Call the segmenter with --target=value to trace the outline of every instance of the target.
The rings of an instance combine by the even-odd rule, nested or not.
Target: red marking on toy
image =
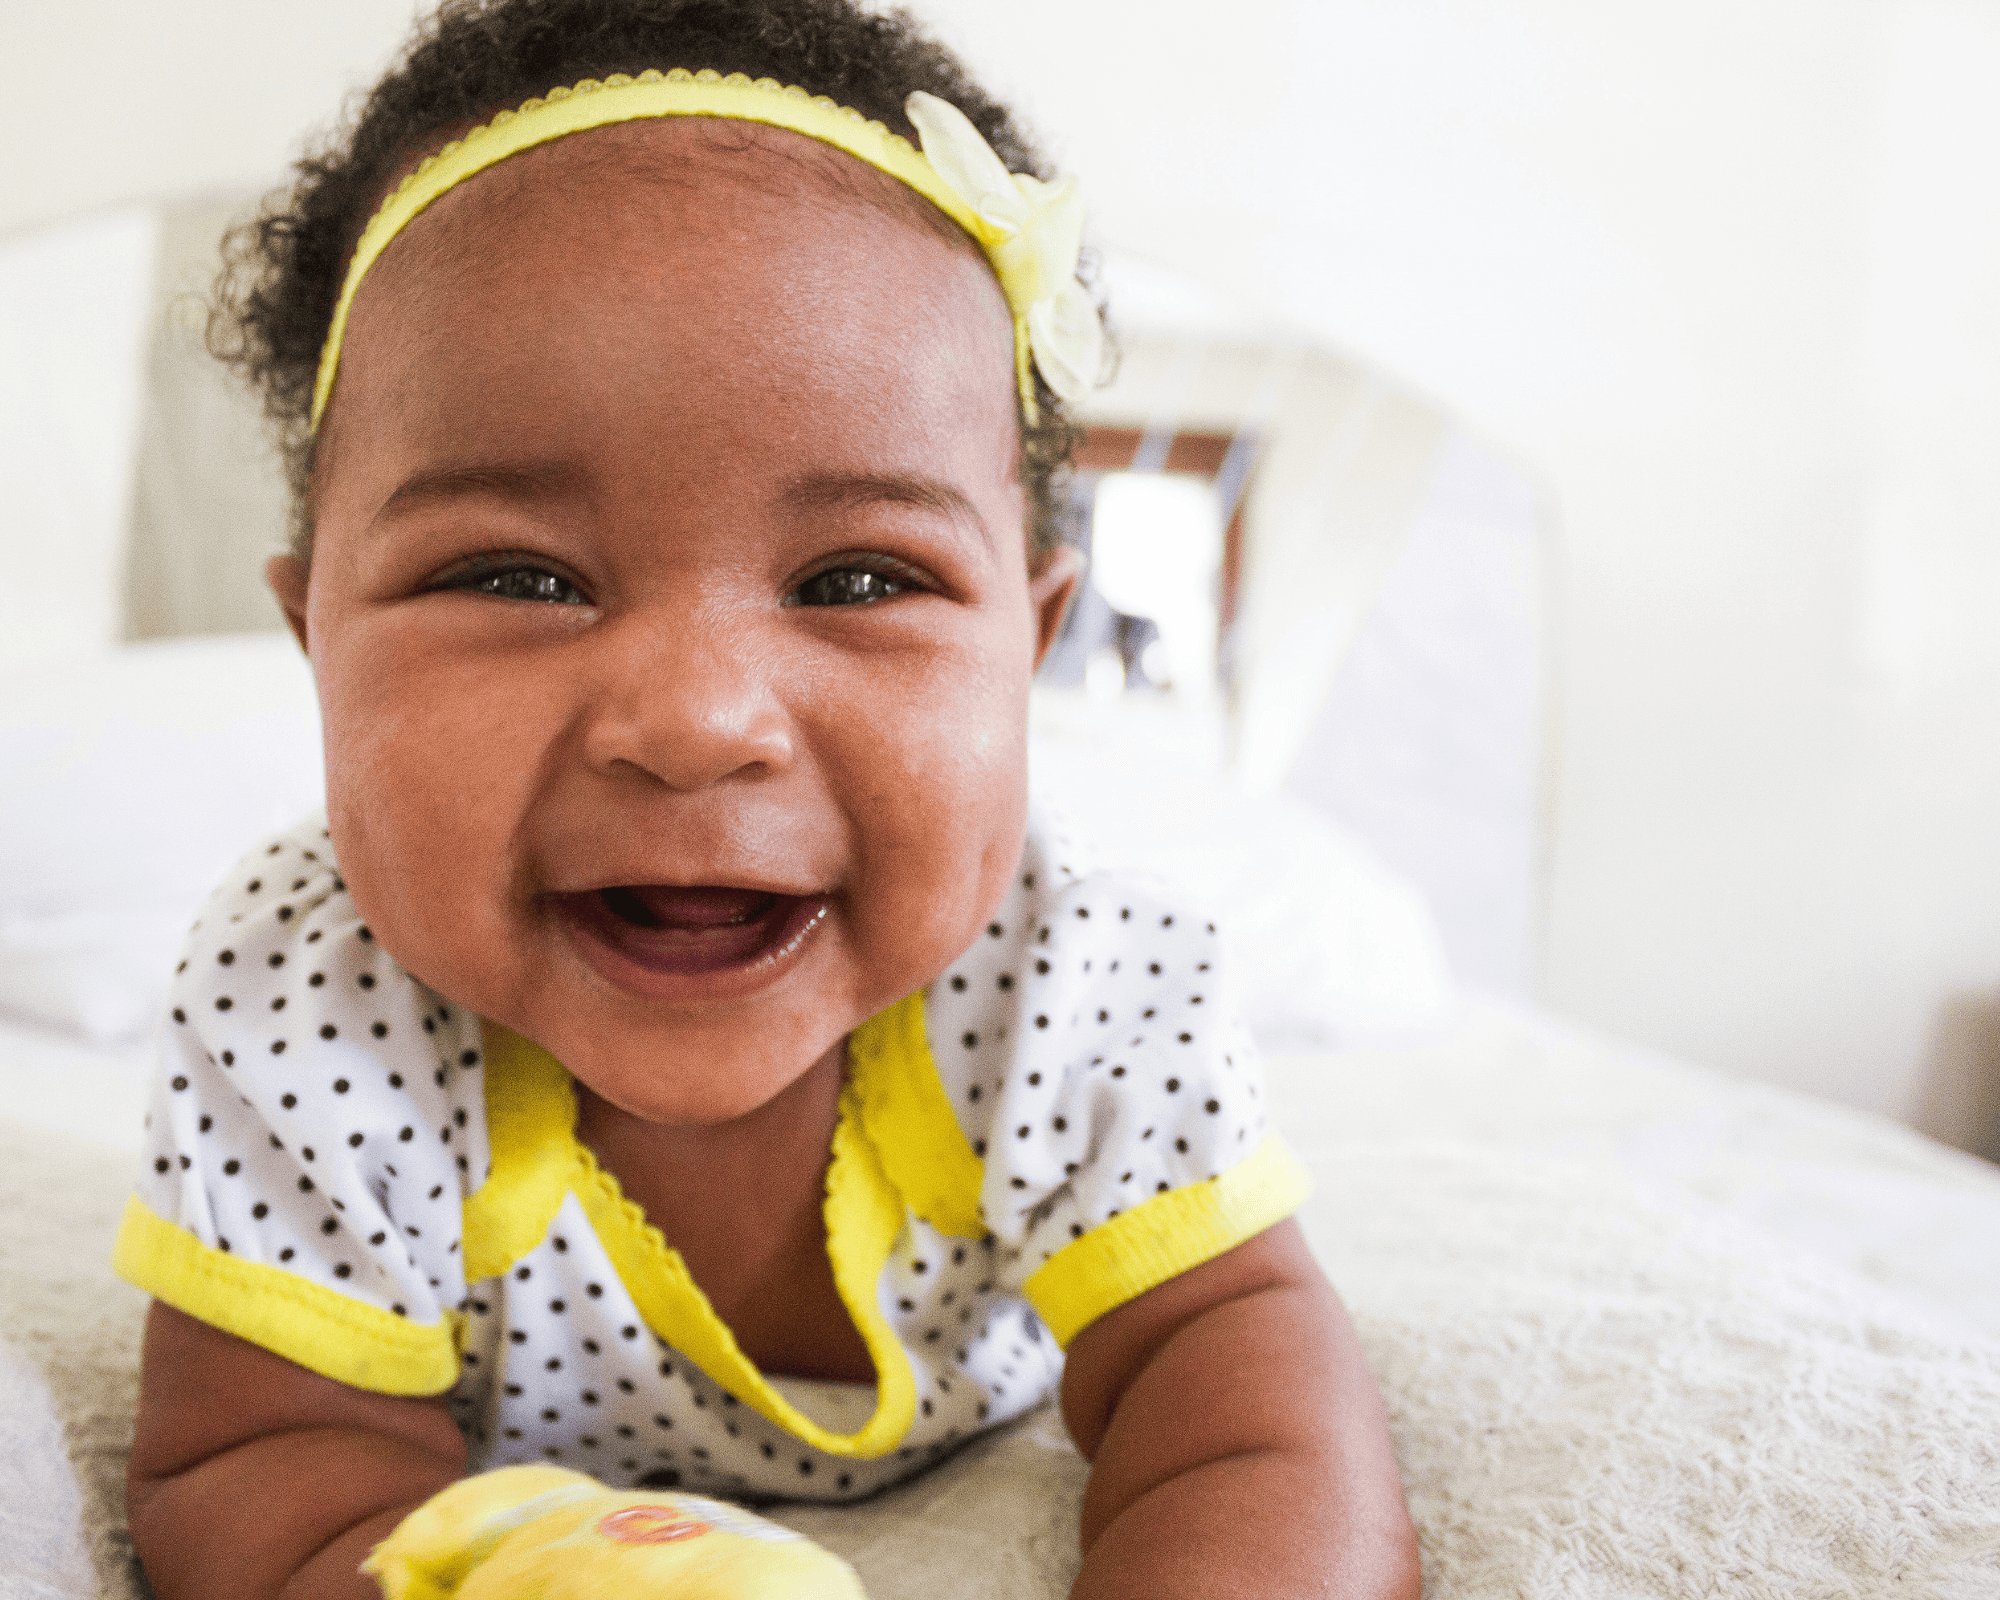
[[[624,1544],[664,1544],[698,1536],[712,1530],[712,1525],[689,1513],[674,1507],[641,1505],[625,1508],[605,1515],[597,1525],[597,1531],[609,1540]]]

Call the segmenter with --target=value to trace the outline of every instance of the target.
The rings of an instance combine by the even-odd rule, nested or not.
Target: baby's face
[[[654,122],[596,131],[531,151],[447,193],[391,246],[358,293],[314,484],[315,545],[310,574],[281,557],[273,584],[303,624],[324,711],[331,832],[349,888],[382,947],[442,995],[541,1043],[606,1100],[656,1121],[712,1122],[762,1106],[873,1013],[931,979],[976,937],[1016,866],[1023,838],[1028,680],[1076,579],[1069,553],[1028,569],[1007,306],[977,249],[886,177],[796,135],[733,124]]]

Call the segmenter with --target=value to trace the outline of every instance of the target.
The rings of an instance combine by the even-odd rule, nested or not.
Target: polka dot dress
[[[854,1498],[885,1486],[1048,1397],[1061,1375],[1061,1338],[1149,1285],[1256,1232],[1297,1201],[1236,1208],[1191,1247],[1177,1197],[1238,1184],[1267,1145],[1261,1090],[1242,1028],[1229,1016],[1213,925],[1155,884],[1089,870],[1060,828],[1037,818],[1015,881],[987,927],[923,996],[931,1100],[969,1145],[979,1227],[946,1232],[909,1207],[878,1281],[878,1303],[915,1391],[909,1428],[871,1457],[817,1448],[727,1389],[651,1326],[578,1193],[564,1193],[540,1238],[518,1242],[495,1271],[491,1241],[467,1237],[468,1206],[494,1178],[482,1023],[416,981],[380,948],[347,893],[318,819],[256,848],[203,909],[177,974],[137,1200],[120,1242],[120,1270],[158,1297],[345,1381],[399,1393],[444,1393],[479,1466],[554,1460],[616,1483],[681,1487],[742,1497]],[[775,1382],[813,1422],[846,1434],[873,1409],[875,1387]]]

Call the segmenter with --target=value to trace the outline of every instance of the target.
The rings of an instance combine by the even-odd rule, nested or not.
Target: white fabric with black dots
[[[873,1462],[818,1451],[739,1402],[649,1328],[572,1194],[543,1238],[501,1276],[468,1284],[463,1276],[462,1205],[488,1176],[480,1021],[419,983],[377,946],[344,888],[319,819],[253,850],[204,909],[178,977],[139,1198],[209,1248],[273,1267],[421,1325],[459,1313],[460,1380],[446,1397],[470,1445],[474,1467],[553,1459],[613,1482],[676,1486],[743,1497],[855,1498],[885,1486],[1048,1397],[1062,1374],[1061,1350],[1022,1295],[1023,1281],[1064,1244],[1157,1193],[1214,1176],[1251,1151],[1263,1132],[1261,1093],[1241,1029],[1228,1019],[1211,924],[1142,878],[1088,872],[1074,843],[1038,815],[1015,881],[991,924],[927,991],[927,1032],[941,1087],[983,1166],[984,1240],[955,1239],[910,1215],[879,1281],[879,1304],[912,1363],[919,1411],[901,1444]],[[810,1417],[849,1431],[872,1388],[783,1384]]]
[[[1090,870],[1084,848],[1048,813],[1029,837],[1018,881],[982,936],[932,985],[927,996],[927,1030],[939,1077],[962,1128],[985,1165],[981,1212],[1003,1247],[1003,1281],[1017,1287],[1062,1247],[1152,1196],[1219,1176],[1255,1150],[1265,1131],[1263,1094],[1252,1041],[1229,1004],[1215,923],[1149,876]]]
[[[461,1304],[466,1288],[460,1262],[463,1199],[487,1172],[480,1022],[411,979],[375,942],[342,884],[323,826],[315,819],[246,856],[203,909],[176,974],[138,1194],[151,1210],[217,1250],[291,1272],[348,1297],[427,1325]]]

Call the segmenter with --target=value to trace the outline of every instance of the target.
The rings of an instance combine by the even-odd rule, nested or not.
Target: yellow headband
[[[845,151],[899,180],[938,207],[975,240],[988,257],[1013,313],[1017,380],[1025,414],[1032,424],[1038,415],[1030,364],[1064,400],[1079,400],[1098,381],[1102,357],[1099,315],[1075,274],[1083,214],[1073,179],[1049,183],[1008,171],[967,118],[949,103],[919,90],[905,102],[922,149],[857,111],[772,80],[677,69],[586,80],[504,112],[423,160],[384,201],[361,233],[322,347],[309,424],[316,431],[332,393],[350,309],[363,277],[401,230],[441,195],[477,173],[536,145],[612,123],[667,116],[708,116],[752,121],[788,129]]]

